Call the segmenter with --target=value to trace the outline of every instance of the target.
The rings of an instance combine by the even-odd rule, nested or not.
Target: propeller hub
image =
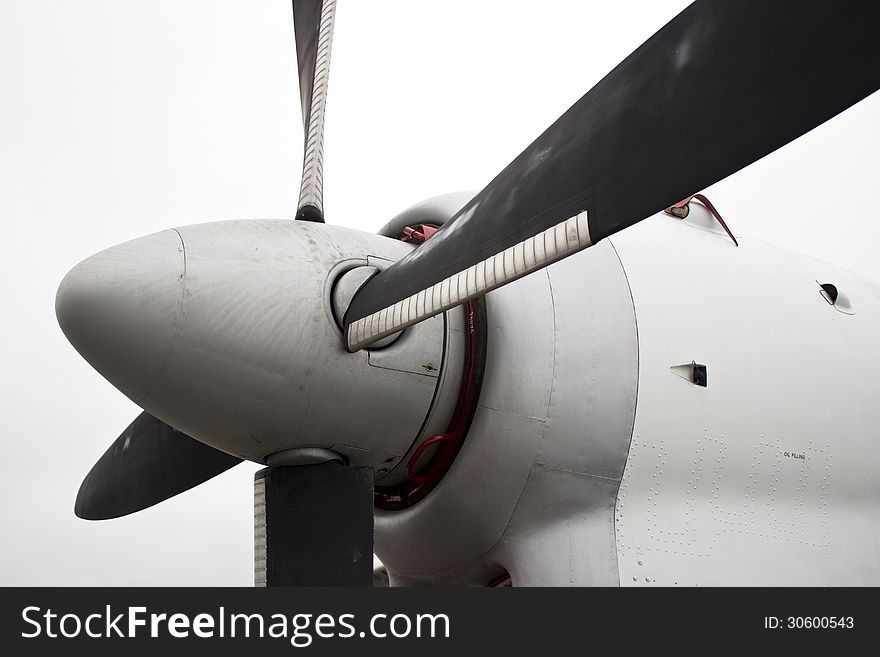
[[[101,374],[150,414],[183,433],[231,455],[265,463],[275,454],[335,453],[352,465],[373,465],[379,476],[399,463],[414,442],[430,410],[444,362],[444,317],[406,331],[404,336],[382,350],[348,354],[334,311],[334,288],[337,308],[349,284],[333,285],[348,272],[370,273],[404,256],[412,247],[395,240],[325,224],[285,221],[230,221],[182,227],[109,248],[76,266],[63,281],[56,300],[59,323],[75,347]]]

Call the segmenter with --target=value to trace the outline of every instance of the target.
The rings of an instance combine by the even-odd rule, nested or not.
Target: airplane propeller
[[[345,316],[348,348],[353,351],[559,260],[646,218],[745,167],[842,112],[880,87],[880,3],[857,0],[761,1],[697,0],[637,49],[585,95],[454,216],[429,242],[368,281],[356,294]]]
[[[366,281],[354,294],[343,320],[345,347],[352,352],[571,255],[709,186],[801,136],[880,88],[880,3],[861,0],[696,0],[614,69],[549,128],[423,245]],[[151,391],[176,330],[186,274],[183,237],[169,231],[98,255],[58,291],[58,318],[70,341],[104,374],[134,400],[141,400]],[[77,496],[76,514],[87,519],[112,518],[137,511],[184,491],[234,466],[240,460],[179,432],[145,412],[128,427],[87,475]],[[300,504],[302,524],[286,528],[285,541],[316,533],[328,547],[335,540],[340,553],[359,554],[351,578],[369,579],[368,546],[372,530],[372,477],[359,468],[338,466],[330,455],[322,461],[324,487],[317,491],[314,474],[289,481],[278,468],[258,476],[257,489],[262,497],[262,569],[271,583],[274,571],[267,537],[301,496],[305,479],[315,499],[337,501],[336,523],[326,523],[311,505]],[[293,0],[293,9],[305,139],[303,174],[296,219],[323,223],[323,134],[335,0]],[[126,334],[104,341],[91,329],[137,315],[146,302],[149,320]],[[135,366],[118,377],[121,361],[136,350]],[[306,468],[299,456],[279,467]],[[358,536],[344,534],[348,527],[360,527]],[[289,555],[291,543],[284,542],[281,551]],[[301,548],[304,560],[315,550]],[[128,304],[125,314],[112,304]],[[160,246],[164,264],[157,261]]]

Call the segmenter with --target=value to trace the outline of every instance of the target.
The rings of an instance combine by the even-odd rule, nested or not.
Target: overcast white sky
[[[119,520],[91,523],[74,518],[73,503],[82,476],[140,410],[93,371],[65,340],[54,318],[54,293],[63,275],[78,261],[109,245],[174,226],[216,219],[291,217],[299,185],[302,134],[290,0],[0,0],[0,202],[3,300],[2,459],[0,463],[0,584],[245,585],[252,584],[252,474],[257,466],[242,466],[159,506]],[[325,205],[329,222],[372,231],[413,202],[448,191],[479,189],[600,78],[688,3],[680,0],[545,0],[541,3],[511,0],[339,0],[329,100],[325,164]],[[875,95],[790,146],[707,190],[710,197],[735,230],[840,264],[880,281],[880,223],[874,196],[880,170],[880,97]]]

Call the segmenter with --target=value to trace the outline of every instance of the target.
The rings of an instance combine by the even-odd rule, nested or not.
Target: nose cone
[[[183,243],[176,230],[169,230],[112,247],[85,260],[72,269],[62,281],[56,296],[56,313],[60,326],[70,342],[85,359],[117,388],[136,402],[147,396],[160,375],[170,352],[180,314],[184,287],[185,259]]]

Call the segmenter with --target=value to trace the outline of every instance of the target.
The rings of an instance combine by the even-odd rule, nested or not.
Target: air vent
[[[699,387],[707,387],[708,380],[707,369],[706,365],[693,361],[690,363],[670,367],[672,373]]]
[[[832,283],[818,283],[820,290],[820,294],[828,304],[838,311],[847,315],[851,315],[855,314],[855,310],[849,297],[841,291],[839,287]]]

